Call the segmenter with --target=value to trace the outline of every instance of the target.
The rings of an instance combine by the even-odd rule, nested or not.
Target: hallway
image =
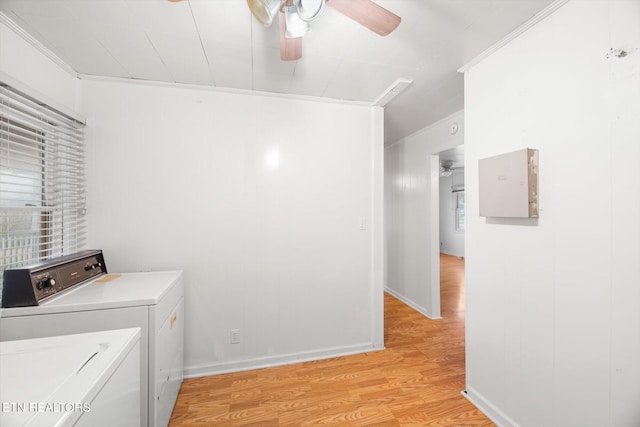
[[[356,426],[373,425],[395,426],[406,425],[435,426],[490,426],[495,425],[459,394],[465,387],[464,321],[464,259],[441,254],[441,290],[442,320],[429,320],[390,295],[385,294],[385,350],[374,352],[278,367],[184,380],[170,423],[172,427],[199,425],[235,425],[286,426],[333,424]]]

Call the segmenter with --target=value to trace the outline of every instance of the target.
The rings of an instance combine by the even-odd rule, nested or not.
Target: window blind
[[[39,261],[77,251],[83,247],[85,239],[85,189],[83,124],[0,82],[0,273],[8,268],[26,265]]]

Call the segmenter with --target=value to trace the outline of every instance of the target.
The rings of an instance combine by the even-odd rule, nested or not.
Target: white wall
[[[440,253],[462,257],[464,257],[464,231],[460,231],[456,230],[456,223],[455,219],[456,211],[457,193],[452,192],[452,185],[464,185],[464,172],[461,170],[455,170],[451,176],[440,177],[439,182],[439,221]]]
[[[466,244],[467,326],[467,388],[470,398],[504,425],[539,426],[640,426],[640,160],[640,2],[633,0],[574,0],[465,73],[467,236]],[[536,220],[491,219],[478,217],[477,160],[526,147],[539,149],[540,218]],[[625,58],[606,57],[610,48],[635,49]]]
[[[78,111],[79,87],[79,81],[74,73],[43,54],[43,50],[36,49],[33,45],[25,40],[26,34],[19,29],[0,12],[0,79],[22,90],[26,90],[29,95],[37,97],[41,101],[45,102],[51,106],[69,114]]]
[[[88,244],[104,250],[110,272],[168,269],[184,269],[186,276],[186,370],[192,376],[369,350],[382,347],[382,110],[373,107],[120,82],[83,81],[83,113],[87,116]],[[240,329],[241,344],[229,344],[230,329]],[[366,230],[359,230],[359,218],[365,221]]]
[[[191,374],[223,371],[383,347],[382,282],[382,110],[377,108],[194,90],[78,81],[74,73],[31,44],[33,40],[0,14],[0,78],[68,114],[79,112],[83,86],[88,90],[81,109],[90,117],[87,129],[88,233],[90,246],[103,248],[111,271],[184,268],[187,276],[187,368]],[[241,328],[242,344],[229,346],[228,329]],[[358,231],[358,219],[364,218],[368,230]]]
[[[440,121],[385,148],[384,172],[385,176],[385,235],[386,239],[385,254],[386,270],[385,289],[392,294],[430,318],[440,318],[439,245],[438,229],[439,170],[438,153],[463,144],[464,126],[463,113],[459,112]],[[458,123],[459,130],[453,136],[448,130],[453,123]]]
[[[77,101],[79,94],[79,81],[75,75],[50,59],[23,38],[24,33],[17,33],[14,25],[5,15],[0,12],[0,81],[74,118],[82,119],[77,112]]]

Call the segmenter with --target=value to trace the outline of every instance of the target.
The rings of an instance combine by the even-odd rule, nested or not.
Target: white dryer
[[[55,336],[136,327],[141,329],[140,397],[141,401],[140,425],[164,427],[168,424],[183,377],[184,319],[184,288],[182,271],[172,271],[114,274],[108,274],[101,250],[86,251],[52,260],[33,266],[5,271],[0,316],[0,341]]]

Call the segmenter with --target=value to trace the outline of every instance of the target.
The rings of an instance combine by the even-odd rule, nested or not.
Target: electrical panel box
[[[528,148],[479,160],[479,210],[480,216],[489,217],[530,218],[538,217],[538,150]]]

